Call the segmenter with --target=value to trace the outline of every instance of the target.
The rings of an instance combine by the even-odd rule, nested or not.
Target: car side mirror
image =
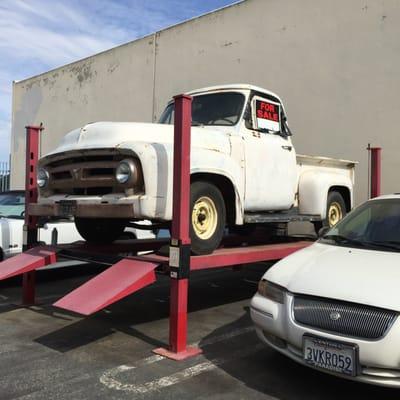
[[[325,226],[321,228],[318,232],[318,237],[320,238],[326,234],[331,228],[329,226]]]

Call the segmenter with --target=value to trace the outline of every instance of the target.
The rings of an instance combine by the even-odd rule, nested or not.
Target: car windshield
[[[400,251],[400,198],[398,199],[391,199],[371,200],[358,207],[320,238],[319,242],[345,246],[390,251]]]
[[[242,113],[245,99],[243,94],[235,92],[227,92],[223,93],[218,93],[194,96],[192,103],[192,126],[207,126],[211,125],[230,126],[236,125],[238,122]],[[174,124],[174,104],[170,103],[166,108],[160,118],[159,123],[166,124]]]
[[[4,193],[0,193],[0,217],[4,217],[23,218],[25,207],[25,196],[24,192],[8,192]]]

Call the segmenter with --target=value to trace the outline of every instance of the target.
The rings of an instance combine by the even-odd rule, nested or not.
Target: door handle
[[[284,145],[280,146],[282,147],[282,149],[290,151],[292,151],[292,146]]]

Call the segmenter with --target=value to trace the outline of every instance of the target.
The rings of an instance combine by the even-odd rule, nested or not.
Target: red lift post
[[[374,198],[381,195],[381,154],[382,150],[381,147],[372,147],[368,146],[368,150],[370,153],[370,198]]]
[[[26,126],[26,164],[25,187],[25,209],[26,211],[31,203],[36,203],[38,198],[37,179],[37,165],[39,157],[39,148],[40,134],[43,129],[42,125],[38,126]],[[55,255],[50,252],[46,254],[41,253],[36,249],[29,253],[25,253],[28,266],[28,271],[23,273],[23,297],[22,301],[24,305],[35,304],[35,270],[31,268],[31,263],[38,268],[50,263],[55,262]],[[37,245],[38,239],[38,218],[29,214],[29,212],[25,211],[25,219],[23,237],[23,251],[25,252]]]
[[[199,348],[187,347],[187,312],[188,290],[190,267],[190,248],[191,244],[189,230],[190,202],[190,157],[191,135],[191,109],[192,97],[185,95],[175,96],[174,152],[173,179],[173,217],[172,221],[170,255],[169,259],[170,275],[170,302],[169,349],[161,348],[154,350],[155,353],[177,360],[181,360],[201,353]]]

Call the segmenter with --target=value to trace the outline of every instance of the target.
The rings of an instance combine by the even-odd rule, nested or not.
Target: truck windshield
[[[226,92],[224,93],[218,93],[194,96],[192,104],[192,126],[213,125],[232,126],[237,124],[241,116],[244,104],[245,98],[243,94],[235,92]],[[166,108],[160,118],[159,123],[166,124],[174,124],[174,104],[170,103]]]
[[[25,207],[25,192],[5,192],[0,194],[0,217],[23,218]]]
[[[323,243],[332,244],[342,246],[372,249],[386,251],[400,251],[400,198],[398,199],[385,199],[369,201],[357,208],[331,229],[319,240]]]

